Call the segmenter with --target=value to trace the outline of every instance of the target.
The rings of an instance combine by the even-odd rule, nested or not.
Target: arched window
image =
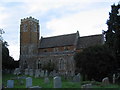
[[[65,69],[65,60],[61,58],[60,57],[59,64],[59,70],[61,70]]]

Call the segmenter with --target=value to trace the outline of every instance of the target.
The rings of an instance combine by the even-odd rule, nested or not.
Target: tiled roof
[[[91,46],[103,44],[103,35],[101,34],[97,35],[94,35],[81,37],[78,38],[77,49],[86,48]]]
[[[76,37],[76,33],[72,33],[74,34],[70,34],[57,36],[44,38],[41,38],[39,48],[49,48],[63,46],[67,46],[74,45]]]

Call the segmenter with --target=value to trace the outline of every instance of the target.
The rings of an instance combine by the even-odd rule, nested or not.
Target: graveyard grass
[[[32,77],[33,84],[32,82],[33,86],[39,86],[43,88],[53,88],[53,78],[48,78],[50,79],[50,83],[49,84],[45,84],[44,82],[44,78],[36,78]],[[63,78],[62,76],[62,88],[81,88],[81,85],[84,84],[90,83],[90,81],[84,81],[80,83],[76,83],[70,82],[64,79]],[[99,82],[93,82],[93,88],[120,88],[120,85],[111,84],[107,86],[101,86],[103,85]],[[11,74],[3,74],[2,77],[2,83],[6,88],[7,82],[7,80],[10,80],[15,78],[16,77],[18,76]],[[23,84],[21,86],[20,82],[19,84],[20,80],[14,80],[14,88],[25,88],[26,86],[25,87],[26,83],[26,80],[25,79],[21,79],[23,80]],[[29,76],[28,76],[26,77],[31,77]],[[21,76],[20,74],[19,76]]]

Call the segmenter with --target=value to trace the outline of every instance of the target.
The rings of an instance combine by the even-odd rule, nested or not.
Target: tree
[[[49,61],[49,62],[45,64],[42,68],[44,70],[48,70],[49,73],[54,70],[56,70],[56,66],[53,62]]]
[[[8,69],[16,69],[14,68],[18,67],[19,63],[18,61],[14,61],[14,58],[9,55],[8,43],[7,42],[3,40],[2,35],[4,33],[3,29],[0,29],[0,40],[2,43],[2,68],[3,70]]]
[[[109,14],[109,19],[107,21],[108,29],[105,33],[106,39],[106,43],[109,47],[110,49],[114,50],[118,58],[119,56],[120,58],[120,13],[117,11],[120,11],[120,4],[119,4],[116,6],[115,4],[111,6],[112,8],[111,12]]]
[[[83,74],[83,75],[85,79],[85,75],[87,75],[87,79],[89,80],[93,79],[99,81],[101,81],[104,77],[112,75],[115,70],[116,70],[117,66],[117,61],[116,61],[114,53],[107,47],[105,46],[92,46],[94,47],[90,47],[83,50],[83,52],[76,53],[74,57],[76,63],[76,67],[80,70],[78,71]]]

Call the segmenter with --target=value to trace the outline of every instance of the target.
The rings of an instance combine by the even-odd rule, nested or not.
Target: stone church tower
[[[38,47],[39,37],[39,20],[37,20],[31,17],[27,18],[21,19],[20,30],[20,62],[21,68],[25,69],[23,68],[29,68],[29,63],[28,59],[29,60],[36,56],[38,52],[38,48],[36,47]]]

